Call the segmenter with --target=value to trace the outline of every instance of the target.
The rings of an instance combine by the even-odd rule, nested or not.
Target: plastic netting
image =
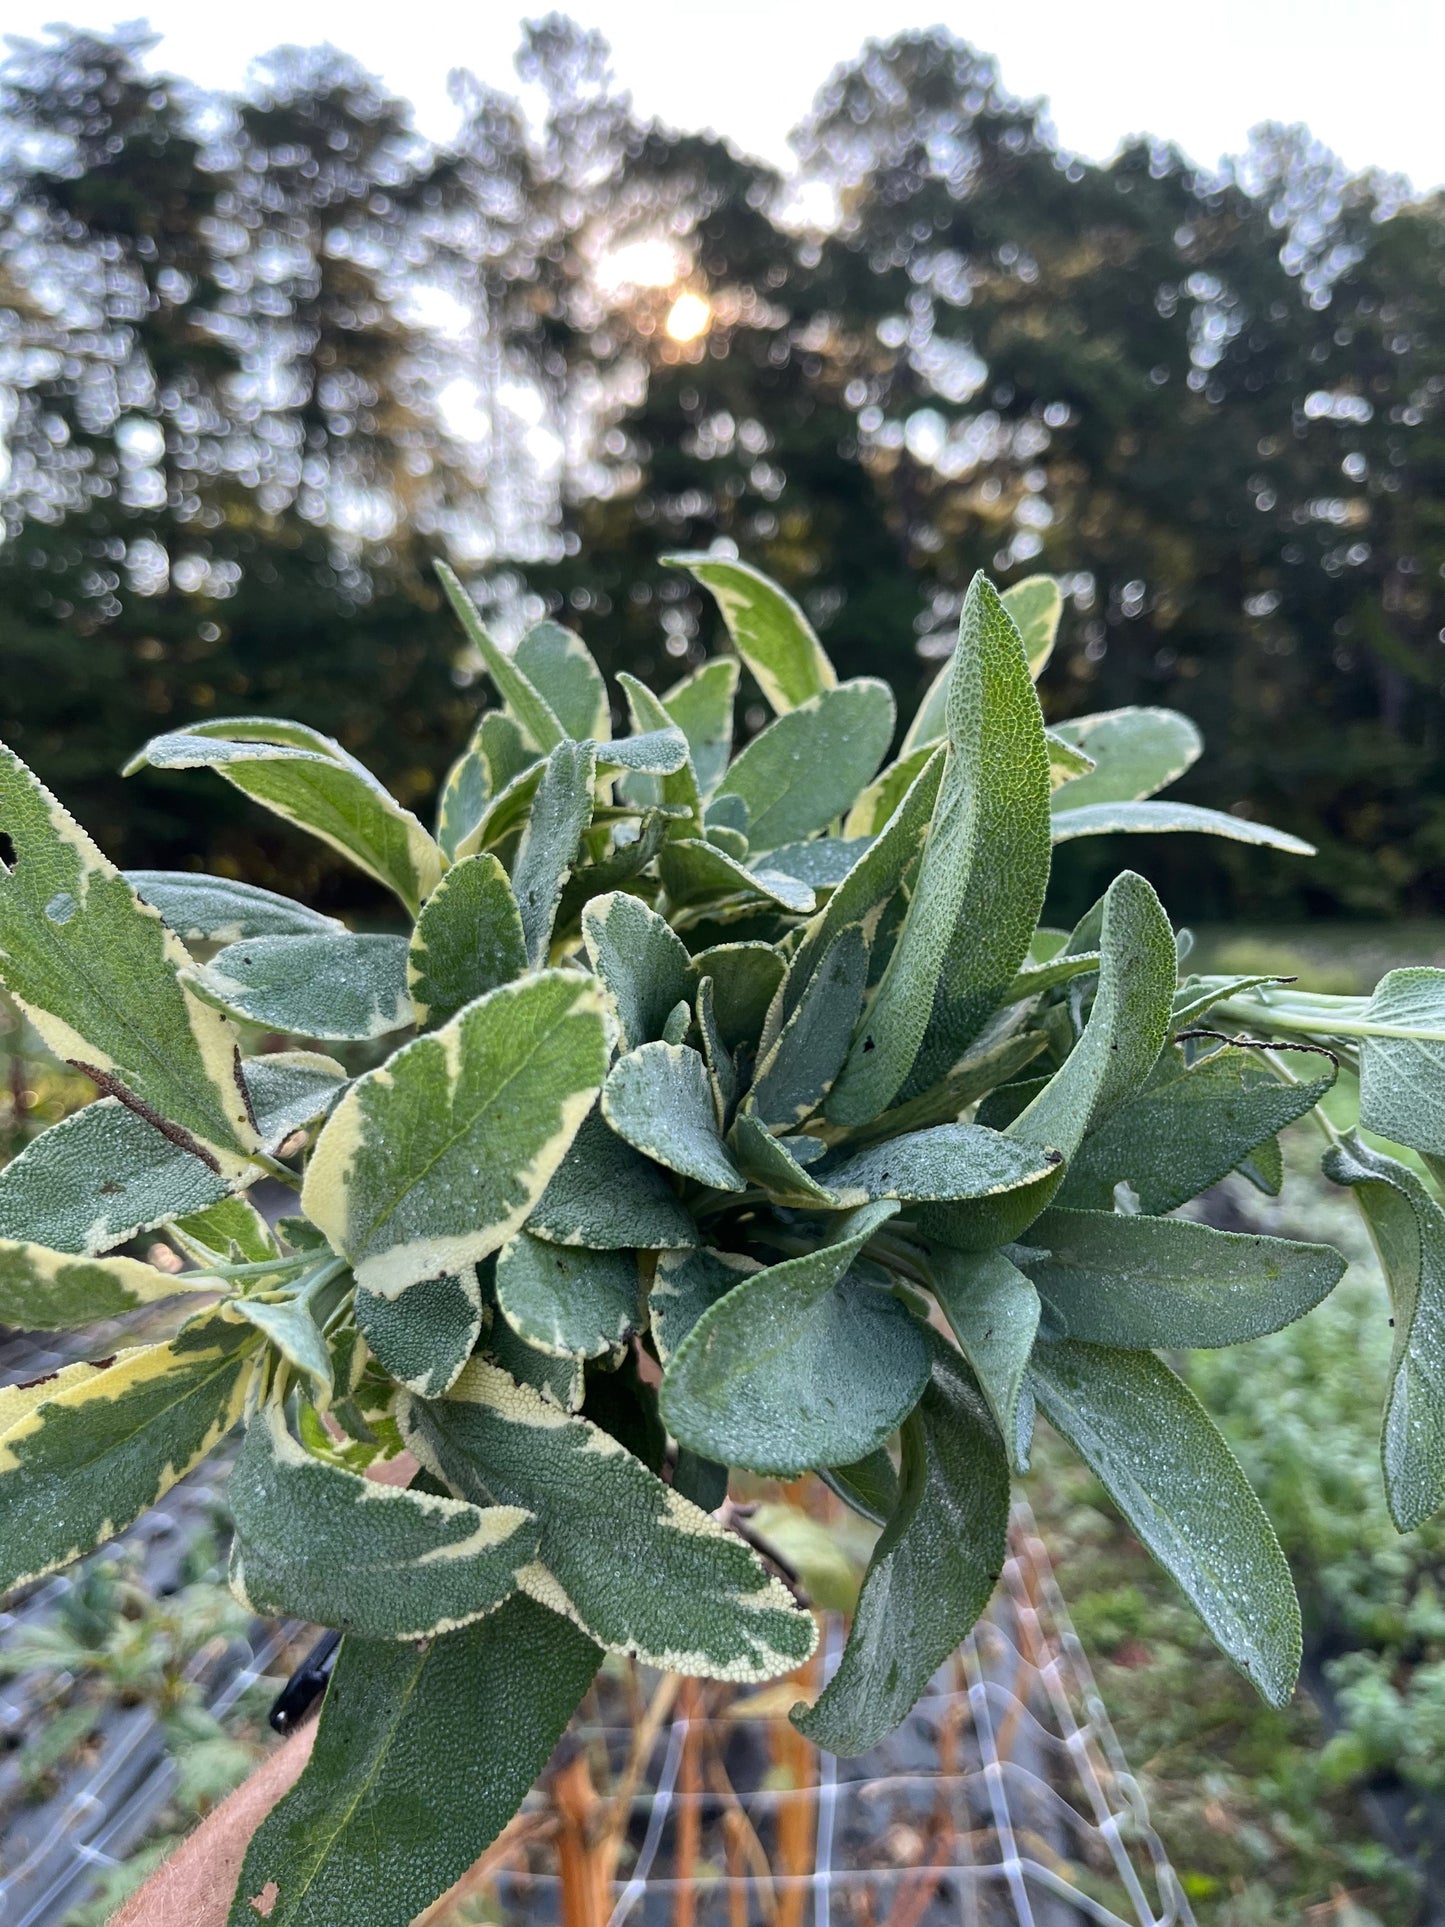
[[[602,1682],[580,1715],[544,1784],[494,1850],[425,1919],[428,1927],[499,1921],[588,1927],[994,1927],[995,1922],[1040,1927],[1180,1927],[1194,1918],[1116,1739],[1027,1509],[1014,1514],[1010,1556],[991,1609],[898,1733],[872,1754],[849,1761],[814,1750],[785,1719],[794,1686],[747,1692],[635,1674]],[[819,1686],[842,1652],[842,1626],[830,1620],[810,1684]]]

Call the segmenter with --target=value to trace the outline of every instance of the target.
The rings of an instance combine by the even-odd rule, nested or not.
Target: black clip
[[[273,1703],[267,1719],[273,1730],[286,1736],[294,1732],[327,1688],[342,1635],[333,1630],[323,1633],[294,1672]]]

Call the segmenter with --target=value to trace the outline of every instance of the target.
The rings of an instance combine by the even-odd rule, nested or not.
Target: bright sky
[[[1243,148],[1249,127],[1266,118],[1304,121],[1352,166],[1376,165],[1407,174],[1419,190],[1445,184],[1445,120],[1438,94],[1445,65],[1445,5],[1439,0],[1214,0],[1199,8],[1171,0],[898,0],[644,0],[572,0],[573,16],[602,30],[614,47],[616,71],[641,110],[683,127],[711,126],[756,153],[786,163],[786,136],[832,65],[854,55],[865,38],[941,22],[999,59],[1005,84],[1018,95],[1047,95],[1061,141],[1089,158],[1106,158],[1130,132],[1170,137],[1202,164]],[[445,76],[458,65],[506,87],[522,9],[512,0],[352,0],[343,8],[322,0],[248,0],[244,7],[198,6],[194,0],[151,0],[146,14],[165,37],[156,58],[205,85],[235,86],[250,57],[279,43],[333,39],[415,103],[423,130],[444,136],[451,124]],[[77,25],[102,29],[118,18],[115,0],[7,0],[5,30],[30,35],[57,15]]]

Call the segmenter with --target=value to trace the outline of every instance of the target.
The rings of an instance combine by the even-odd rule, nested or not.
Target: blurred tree
[[[1441,638],[1445,631],[1445,198],[1411,202],[1398,182],[1350,174],[1301,129],[1266,127],[1234,168],[1205,176],[1165,145],[1136,141],[1105,167],[1062,154],[1039,105],[1009,96],[993,62],[939,28],[873,43],[828,78],[796,139],[799,168],[786,179],[719,140],[640,123],[596,34],[554,14],[524,28],[517,97],[456,75],[459,134],[439,150],[419,141],[403,107],[343,55],[286,48],[263,62],[245,99],[207,98],[145,68],[146,35],[58,33],[17,47],[1,76],[0,391],[9,398],[0,599],[7,625],[0,730],[51,773],[118,849],[164,861],[195,849],[264,877],[284,834],[241,819],[224,793],[101,776],[153,730],[207,709],[289,711],[336,732],[418,805],[475,707],[426,563],[443,546],[469,571],[504,636],[550,607],[582,628],[604,662],[666,682],[698,656],[716,611],[661,554],[729,542],[798,594],[844,673],[886,673],[907,711],[946,650],[970,574],[1061,573],[1073,604],[1044,696],[1057,716],[1128,702],[1172,702],[1200,719],[1213,754],[1180,792],[1317,835],[1330,860],[1312,868],[1183,837],[1130,848],[1180,912],[1436,909],[1445,875]],[[1114,855],[1085,843],[1072,852],[1058,914],[1082,909]]]
[[[14,399],[0,584],[7,629],[0,734],[38,764],[122,859],[230,862],[263,874],[285,834],[256,828],[217,787],[117,781],[118,764],[146,736],[206,710],[292,712],[339,733],[415,800],[465,723],[423,550],[440,462],[416,395],[425,377],[420,339],[399,314],[395,290],[408,273],[410,195],[428,163],[397,105],[337,57],[277,56],[264,76],[264,90],[235,113],[141,67],[149,38],[127,30],[109,39],[65,32],[17,46],[0,79],[0,106],[11,128],[0,261],[29,297],[4,339],[6,385]]]

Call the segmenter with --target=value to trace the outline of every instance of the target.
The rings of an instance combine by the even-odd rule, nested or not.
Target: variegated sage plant
[[[1395,1353],[1382,1453],[1390,1507],[1404,1529],[1445,1496],[1445,1117],[1445,972],[1394,970],[1368,1000],[1303,995],[1278,979],[1182,976],[1184,949],[1150,885],[1126,871],[1072,932],[1039,927],[1053,846],[1100,831],[1200,831],[1304,853],[1307,846],[1251,822],[1153,798],[1198,756],[1197,732],[1176,713],[1133,708],[1046,729],[1033,683],[1051,651],[1061,600],[1052,580],[970,588],[956,648],[887,768],[895,705],[881,681],[840,682],[799,608],[741,562],[679,557],[716,599],[734,648],[659,697],[625,676],[626,735],[583,642],[546,622],[504,654],[445,569],[445,588],[500,698],[447,778],[433,835],[324,735],[267,718],[205,723],[153,740],[138,760],[160,769],[206,768],[328,843],[396,893],[410,934],[361,934],[282,896],[204,874],[118,873],[18,758],[0,752],[0,975],[48,1045],[101,1091],[0,1172],[0,1319],[30,1328],[80,1329],[183,1291],[172,1337],[0,1394],[0,1585],[50,1572],[120,1531],[244,1422],[229,1488],[239,1597],[345,1632],[310,1766],[252,1841],[231,1920],[314,1927],[400,1927],[463,1871],[516,1810],[607,1651],[707,1677],[758,1681],[796,1668],[814,1650],[815,1621],[722,1510],[730,1471],[820,1478],[880,1531],[838,1671],[796,1724],[827,1749],[866,1752],[898,1723],[986,1604],[1004,1558],[1011,1477],[1026,1470],[1037,1409],[1071,1443],[1267,1700],[1289,1696],[1300,1656],[1299,1610],[1279,1544],[1227,1446],[1160,1352],[1245,1341],[1301,1317],[1336,1285],[1344,1262],[1330,1247],[1214,1230],[1175,1211],[1233,1170],[1277,1191],[1280,1131],[1318,1106],[1345,1060],[1359,1077],[1361,1132],[1327,1133],[1326,1170],[1357,1190],[1394,1293]],[[776,718],[733,754],[740,662]],[[191,1265],[180,1275],[113,1250],[160,1230]],[[265,1175],[299,1192],[296,1214],[269,1224],[246,1194]],[[359,1077],[312,1046],[386,1038]],[[384,1460],[418,1468],[403,1485],[365,1477]],[[245,1055],[261,1032],[289,1034],[296,1048]]]

